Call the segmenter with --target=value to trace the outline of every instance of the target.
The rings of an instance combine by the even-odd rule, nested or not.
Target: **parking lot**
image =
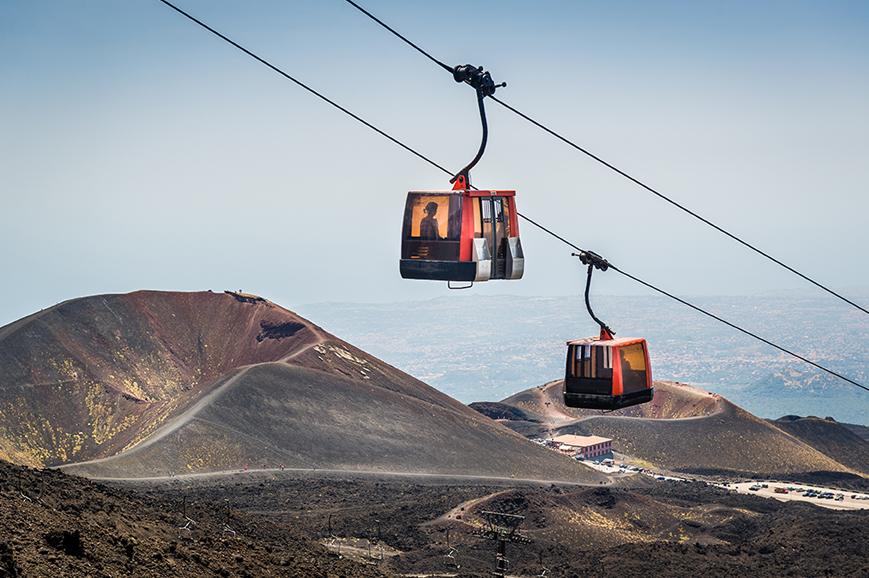
[[[754,494],[783,501],[805,501],[819,506],[833,509],[850,510],[869,509],[869,495],[862,493],[849,492],[842,490],[785,482],[761,481],[731,483],[724,487],[746,494]]]
[[[856,510],[869,509],[869,494],[855,492],[788,482],[762,481],[750,481],[748,482],[718,482],[713,485],[745,494],[754,494],[762,497],[776,499],[780,501],[803,501],[830,509],[847,510]],[[624,464],[609,463],[602,461],[585,460],[584,464],[609,475],[626,475],[643,474],[662,481],[687,481],[683,478],[668,476],[653,471],[649,471]]]
[[[582,461],[583,464],[598,471],[608,474],[632,474],[638,472],[627,470],[625,468],[613,463],[604,463],[603,461],[587,459]]]
[[[748,481],[746,482],[706,482],[716,486],[746,494],[752,494],[781,501],[802,501],[814,504],[825,508],[841,510],[856,510],[869,509],[869,494],[795,483],[778,481]],[[668,476],[645,468],[641,468],[624,463],[618,463],[611,459],[582,459],[583,464],[608,475],[620,477],[643,474],[662,481],[681,482],[688,481],[684,478]]]

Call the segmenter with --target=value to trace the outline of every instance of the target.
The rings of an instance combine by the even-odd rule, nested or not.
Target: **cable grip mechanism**
[[[468,64],[464,65],[458,65],[454,67],[453,74],[455,81],[460,83],[465,82],[477,90],[482,92],[484,96],[492,96],[497,88],[507,86],[506,82],[495,84],[489,72],[484,70],[482,66],[478,67]]]
[[[583,265],[590,265],[602,271],[606,271],[610,266],[609,262],[601,256],[591,251],[582,251],[579,253],[572,253],[572,256],[580,257],[579,258]]]

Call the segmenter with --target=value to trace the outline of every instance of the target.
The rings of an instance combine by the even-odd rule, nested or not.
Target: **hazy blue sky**
[[[142,289],[185,290],[244,289],[289,307],[315,301],[413,301],[447,294],[446,283],[401,280],[398,273],[400,219],[407,190],[450,188],[446,176],[154,0],[1,1],[0,10],[0,325],[69,298]],[[869,243],[869,2],[818,1],[653,2],[369,0],[366,7],[447,64],[481,64],[508,85],[498,96],[652,186],[817,279],[835,288],[869,285],[866,251]],[[805,284],[490,102],[490,143],[471,180],[481,188],[516,188],[519,210],[586,249],[596,250],[627,271],[667,290],[682,295],[748,294]],[[267,1],[177,0],[179,6],[442,165],[457,171],[475,155],[481,131],[473,92],[341,0]],[[553,296],[580,293],[585,278],[570,249],[520,221],[527,271],[522,281],[478,284],[473,292]],[[641,295],[644,289],[612,273],[596,276],[596,292]]]

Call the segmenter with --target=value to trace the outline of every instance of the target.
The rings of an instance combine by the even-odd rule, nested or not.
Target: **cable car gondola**
[[[452,191],[412,191],[408,193],[405,206],[400,262],[400,275],[406,279],[423,279],[474,283],[494,279],[520,279],[524,272],[524,257],[518,233],[518,216],[515,203],[515,190],[476,190],[471,187],[469,172],[481,158],[485,149],[488,132],[483,98],[493,94],[496,87],[489,73],[469,65],[454,67],[454,77],[457,82],[466,82],[476,89],[483,130],[482,141],[476,157],[451,180],[454,185]]]
[[[644,338],[617,338],[602,331],[600,337],[583,339],[568,342],[567,364],[563,389],[564,404],[569,407],[613,410],[651,401],[653,391],[647,345]]]
[[[408,279],[425,279],[464,282],[476,282],[494,279],[520,279],[524,271],[524,258],[518,233],[518,218],[515,207],[515,191],[492,191],[463,188],[450,191],[425,191],[409,192],[407,196],[402,237],[400,272],[402,277]],[[457,185],[465,180],[460,178]]]
[[[562,394],[566,407],[613,410],[652,401],[654,393],[649,355],[646,340],[641,338],[614,338],[615,333],[593,314],[589,300],[589,291],[592,273],[595,267],[604,271],[610,266],[608,262],[592,252],[587,251],[579,254],[581,262],[588,265],[588,278],[585,293],[586,305],[590,315],[600,326],[600,336],[567,342],[567,360]]]

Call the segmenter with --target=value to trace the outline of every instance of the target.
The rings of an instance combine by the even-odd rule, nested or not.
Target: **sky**
[[[401,280],[398,271],[401,220],[407,190],[449,190],[449,177],[155,0],[83,0],[78,2],[3,0],[0,5],[0,326],[67,299],[142,289],[185,291],[242,289],[290,308],[310,303],[415,301],[449,295],[445,282]],[[629,174],[834,290],[869,285],[866,249],[869,245],[869,4],[861,1],[633,1],[369,0],[363,6],[444,63],[483,65],[503,87],[496,96]],[[645,281],[677,295],[745,295],[810,286],[494,103],[488,102],[489,145],[470,178],[478,188],[516,189],[519,212]],[[342,0],[279,1],[176,0],[179,7],[440,165],[458,172],[477,152],[481,132],[474,92]],[[475,284],[473,293],[553,296],[581,294],[585,271],[564,244],[520,220],[526,262],[524,279]],[[594,292],[613,295],[648,295],[649,290],[612,272],[595,275]]]

